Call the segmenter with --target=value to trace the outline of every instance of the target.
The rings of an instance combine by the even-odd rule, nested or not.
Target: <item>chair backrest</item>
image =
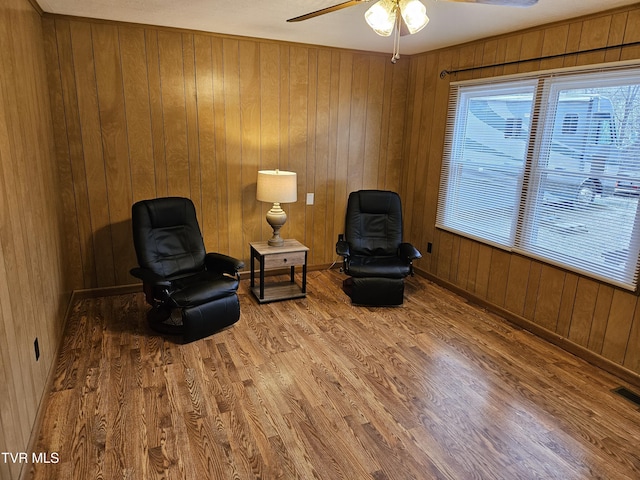
[[[168,197],[139,201],[132,206],[132,223],[134,244],[139,265],[163,277],[198,271],[204,268],[205,249],[200,229],[197,220],[194,204],[190,199],[178,197]]]
[[[399,245],[402,241],[402,218],[401,201],[398,194],[390,191],[372,190],[360,190],[349,195],[345,225],[345,236],[350,248],[351,254],[360,255],[389,256],[397,255]]]

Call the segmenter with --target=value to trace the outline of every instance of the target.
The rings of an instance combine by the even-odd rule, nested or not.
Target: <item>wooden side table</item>
[[[286,239],[283,246],[278,247],[270,246],[267,241],[259,242],[251,242],[250,271],[250,282],[251,290],[260,303],[306,297],[306,277],[308,248],[296,240],[292,239]],[[290,281],[265,283],[265,269],[290,268]],[[302,285],[295,284],[295,266],[302,266]],[[255,276],[255,263],[256,259],[260,263],[259,272],[259,285],[256,287]]]

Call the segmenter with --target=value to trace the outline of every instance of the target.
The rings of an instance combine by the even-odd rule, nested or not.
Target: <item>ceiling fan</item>
[[[399,44],[400,36],[417,33],[425,27],[429,21],[424,4],[419,0],[378,0],[365,13],[365,20],[378,35],[385,36],[390,36],[395,29],[394,49],[391,61],[395,64],[399,57]],[[289,19],[286,22],[298,22],[370,1],[371,0],[350,0],[345,2]],[[528,7],[536,4],[539,0],[440,0],[443,1],[458,2],[520,7]]]

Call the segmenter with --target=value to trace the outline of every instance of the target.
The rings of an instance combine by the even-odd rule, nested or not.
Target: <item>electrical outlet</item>
[[[40,352],[38,338],[36,337],[34,341],[34,345],[35,357],[36,361],[38,361],[40,356]]]
[[[431,253],[432,251],[432,243],[430,242],[428,242],[427,247],[427,253]]]

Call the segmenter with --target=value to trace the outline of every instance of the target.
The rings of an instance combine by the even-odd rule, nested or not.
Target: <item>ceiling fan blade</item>
[[[442,0],[445,1],[455,2],[474,3],[486,4],[495,5],[505,6],[524,7],[529,7],[535,5],[539,0]]]
[[[370,0],[350,0],[345,2],[322,9],[293,18],[287,20],[287,22],[297,22],[313,18],[322,15],[336,11],[353,6],[357,5],[357,4],[369,1]]]

